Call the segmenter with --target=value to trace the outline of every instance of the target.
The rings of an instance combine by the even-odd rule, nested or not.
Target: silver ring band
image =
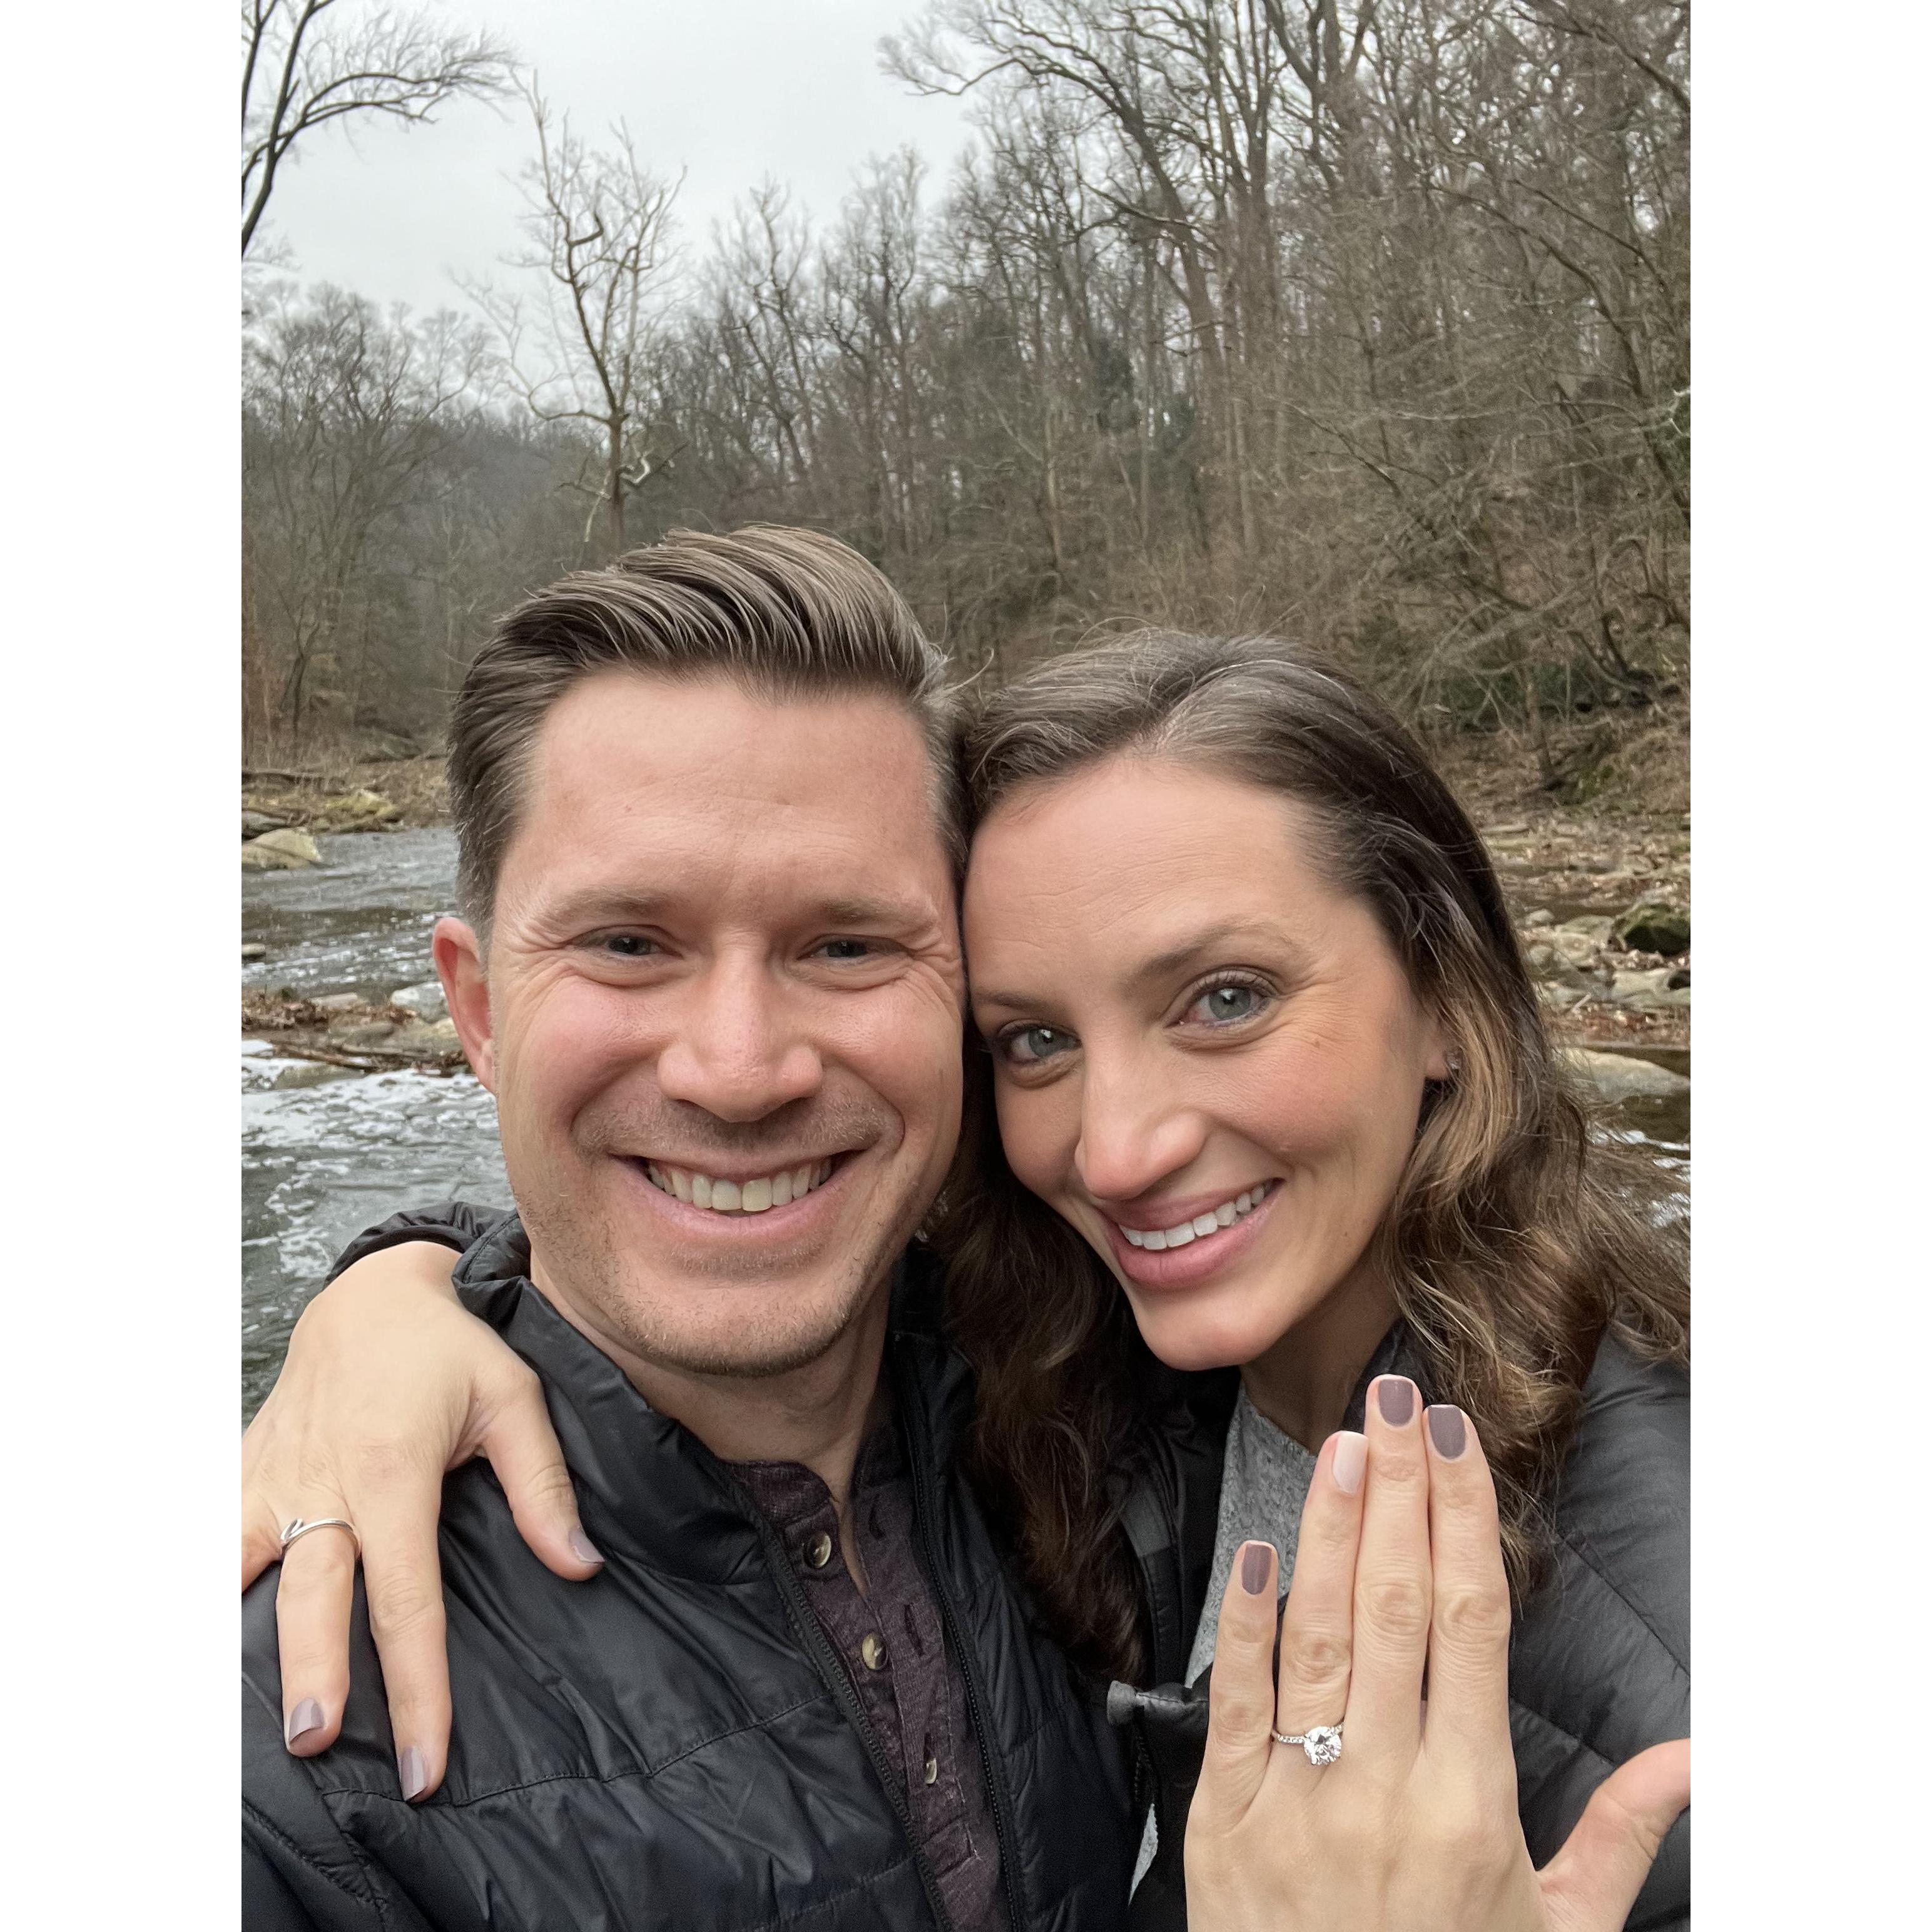
[[[291,1520],[280,1533],[280,1546],[284,1552],[294,1541],[313,1531],[330,1527],[339,1527],[350,1533],[358,1558],[361,1548],[359,1534],[347,1519],[333,1517],[308,1520],[298,1517]]]
[[[1276,1743],[1282,1745],[1300,1747],[1311,1766],[1320,1768],[1337,1762],[1342,1753],[1342,1726],[1339,1723],[1331,1726],[1317,1726],[1303,1734],[1284,1734],[1275,1730],[1270,1733]]]

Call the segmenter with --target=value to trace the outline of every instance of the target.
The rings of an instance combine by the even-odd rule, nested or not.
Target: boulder
[[[241,950],[242,961],[246,962],[263,959],[266,957],[268,949],[266,944],[260,943],[243,943]]]
[[[1600,942],[1589,935],[1564,928],[1553,928],[1540,940],[1574,968],[1586,968],[1594,964],[1600,951]]]
[[[1620,971],[1615,974],[1607,996],[1612,1002],[1631,1010],[1660,1012],[1688,1008],[1690,1000],[1687,976],[1683,986],[1674,987],[1670,983],[1677,974],[1668,967],[1639,971]]]
[[[1648,1061],[1630,1056],[1574,1048],[1560,1049],[1559,1058],[1567,1069],[1606,1101],[1617,1102],[1634,1098],[1676,1098],[1690,1091],[1689,1078]]]
[[[242,844],[242,866],[246,869],[299,869],[319,862],[321,855],[312,838],[305,832],[292,826],[273,830]]]
[[[1550,927],[1553,922],[1553,915],[1547,908],[1538,908],[1530,910],[1522,919],[1520,924],[1526,930]]]
[[[328,1034],[331,1042],[349,1048],[388,1044],[398,1030],[394,1024],[386,1021],[363,1022],[332,1022]]]
[[[1580,962],[1571,959],[1557,944],[1553,935],[1540,935],[1529,942],[1525,950],[1526,963],[1532,978],[1569,989],[1574,994],[1597,989],[1598,982],[1582,971]]]
[[[415,759],[421,755],[418,748],[409,740],[396,734],[378,734],[364,747],[362,755],[368,762],[398,762]]]
[[[1579,935],[1586,938],[1599,948],[1609,940],[1616,923],[1615,919],[1609,915],[1583,915],[1563,922],[1556,929],[1560,932]]]
[[[355,1010],[364,1004],[355,992],[345,992],[315,997],[309,1003],[325,1012],[340,1012]]]
[[[460,1044],[454,1022],[445,1018],[431,1024],[415,1021],[395,1030],[383,1044],[389,1049],[419,1054],[428,1058],[441,1058],[459,1049]]]
[[[441,983],[433,980],[398,989],[390,995],[390,1004],[416,1013],[425,1023],[433,1023],[447,1016],[448,1009]]]
[[[379,794],[364,788],[324,799],[316,814],[314,822],[323,830],[340,832],[372,830],[400,820],[402,809]]]
[[[242,812],[242,836],[244,842],[287,826],[291,822],[287,818],[244,807]]]
[[[1690,925],[1688,913],[1658,902],[1641,900],[1616,922],[1614,934],[1628,948],[1670,957],[1687,952],[1690,946]]]

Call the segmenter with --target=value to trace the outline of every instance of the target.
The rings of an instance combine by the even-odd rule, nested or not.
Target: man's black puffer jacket
[[[1584,1390],[1584,1407],[1551,1501],[1551,1555],[1540,1583],[1516,1613],[1510,1648],[1510,1701],[1521,1822],[1533,1860],[1540,1867],[1559,1850],[1595,1789],[1615,1767],[1652,1744],[1689,1736],[1688,1375],[1679,1366],[1640,1360],[1612,1337],[1602,1342]],[[1180,1683],[1210,1581],[1225,1436],[1238,1384],[1231,1374],[1179,1378],[1183,1396],[1138,1471],[1124,1520],[1142,1562],[1151,1616],[1153,1691],[1136,1700],[1118,1686],[1112,1702],[1118,1718],[1136,1724],[1160,1830],[1159,1852],[1132,1898],[1132,1932],[1185,1932],[1181,1856],[1186,1807],[1201,1766],[1208,1673],[1190,1696]],[[1630,1932],[1681,1932],[1690,1924],[1690,1817],[1687,1811],[1668,1835],[1627,1924]],[[1408,1374],[1428,1396],[1428,1382],[1399,1327],[1386,1340],[1357,1389],[1346,1426],[1360,1429],[1369,1381],[1388,1372]]]
[[[455,1720],[448,1772],[438,1791],[416,1806],[401,1799],[380,1675],[358,1583],[351,1639],[352,1689],[338,1744],[306,1761],[284,1750],[271,1575],[244,1598],[244,1924],[254,1932],[303,1926],[348,1932],[470,1932],[470,1928],[903,1930],[944,1923],[930,1876],[901,1821],[904,1804],[835,1657],[801,1598],[788,1553],[729,1472],[686,1430],[648,1408],[620,1371],[530,1286],[521,1226],[506,1216],[469,1250],[457,1272],[459,1292],[541,1374],[588,1532],[608,1563],[588,1583],[555,1577],[524,1546],[492,1473],[472,1462],[447,1478],[440,1538]],[[938,1339],[930,1264],[915,1250],[896,1285],[886,1358],[912,1467],[923,1559],[951,1641],[957,1639],[994,1803],[1005,1897],[1016,1932],[1112,1932],[1124,1917],[1132,1836],[1120,1740],[1028,1615],[952,1461],[972,1397],[969,1371]]]

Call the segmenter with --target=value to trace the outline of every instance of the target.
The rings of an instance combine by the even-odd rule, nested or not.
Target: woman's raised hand
[[[1280,1619],[1279,1683],[1274,1668],[1276,1552],[1251,1542],[1238,1552],[1218,1623],[1205,1759],[1189,1818],[1185,1862],[1191,1932],[1387,1932],[1426,1924],[1434,1932],[1612,1932],[1624,1924],[1664,1834],[1690,1799],[1689,1741],[1654,1746],[1619,1768],[1598,1790],[1562,1850],[1540,1874],[1532,1866],[1520,1825],[1508,1702],[1509,1603],[1491,1475],[1472,1429],[1459,1409],[1420,1409],[1413,1383],[1384,1376],[1371,1389],[1365,1434],[1340,1433],[1324,1445],[1304,1510],[1291,1592]],[[1275,1739],[1340,1724],[1340,1760],[1317,1766],[1302,1747]]]
[[[406,1795],[416,1798],[436,1788],[446,1766],[451,1712],[436,1532],[444,1473],[479,1453],[490,1460],[524,1538],[548,1568],[573,1581],[595,1574],[602,1560],[582,1532],[574,1494],[535,1375],[490,1328],[463,1310],[450,1285],[454,1254],[435,1243],[407,1243],[359,1261],[310,1303],[296,1324],[278,1381],[243,1438],[242,1586],[280,1558],[276,1608],[286,1732],[292,1753],[312,1756],[335,1742],[349,1688],[348,1642],[356,1555],[351,1538],[338,1528],[319,1528],[280,1550],[280,1531],[293,1519],[346,1518],[360,1533],[369,1610]]]

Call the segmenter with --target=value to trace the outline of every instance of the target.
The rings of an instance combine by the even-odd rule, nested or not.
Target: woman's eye
[[[1268,996],[1262,988],[1245,984],[1232,983],[1210,988],[1196,1000],[1190,1010],[1190,1016],[1210,1025],[1232,1024],[1255,1017],[1265,1007]]]
[[[1065,1030],[1042,1025],[1034,1025],[1019,1028],[1000,1036],[998,1043],[1001,1053],[1011,1063],[1024,1065],[1035,1064],[1070,1051],[1076,1042],[1074,1036]]]

